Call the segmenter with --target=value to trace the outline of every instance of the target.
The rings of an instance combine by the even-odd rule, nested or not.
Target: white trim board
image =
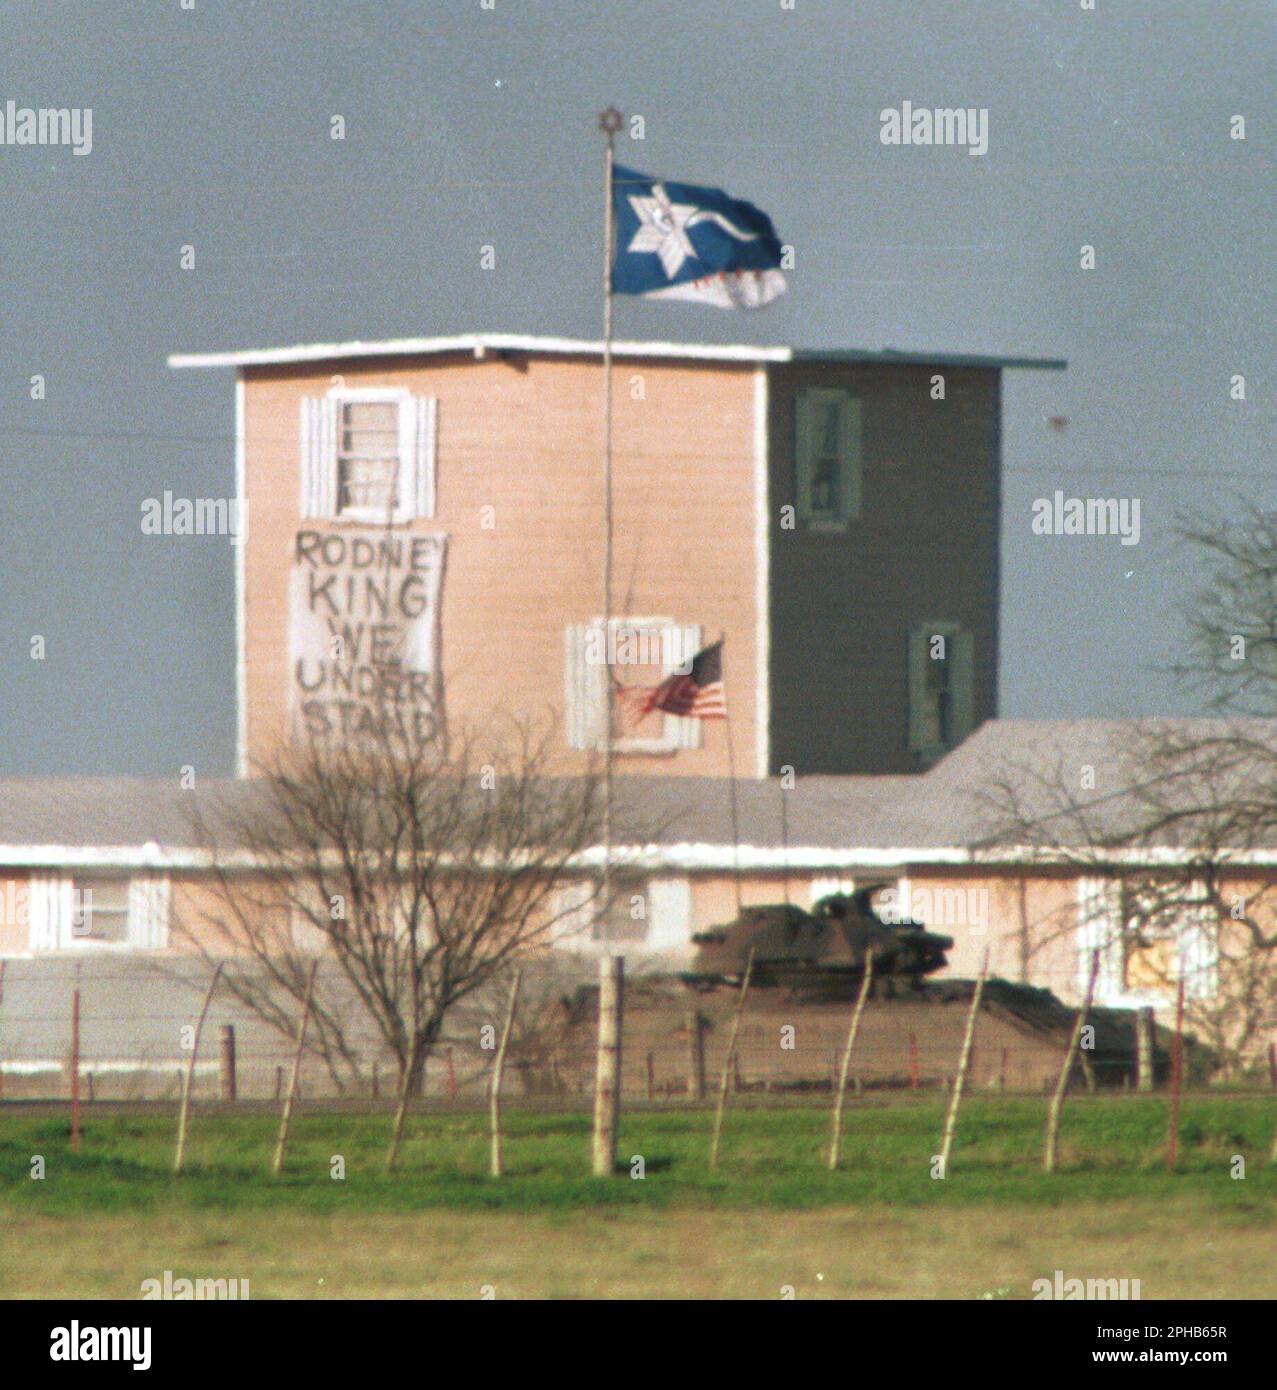
[[[167,364],[174,369],[268,366],[368,357],[413,356],[468,352],[481,359],[488,353],[515,352],[601,356],[604,348],[601,340],[501,333],[476,333],[438,337],[419,337],[366,341],[358,340],[206,353],[172,353]],[[1062,370],[1068,365],[1064,359],[912,351],[890,348],[809,350],[783,346],[726,345],[624,340],[612,344],[614,357],[683,359],[746,363],[810,361],[952,365],[1002,369],[1018,368]]]
[[[468,352],[481,359],[489,352],[530,352],[573,355],[602,355],[604,345],[598,340],[497,333],[326,343],[227,352],[171,354],[167,360],[170,368],[233,367],[276,365],[362,357],[431,355]],[[752,363],[793,361],[794,351],[789,347],[677,343],[665,341],[615,341],[611,347],[614,357],[659,357]]]
[[[985,849],[930,845],[871,847],[850,845],[741,845],[737,851],[730,843],[686,842],[669,844],[617,845],[612,849],[616,864],[644,868],[710,871],[744,869],[815,872],[894,867],[959,866],[988,871],[1030,867],[1069,871],[1075,878],[1131,868],[1180,867],[1200,862],[1200,850],[1152,848],[1109,852],[1099,861],[1079,858],[1067,850],[1042,850],[1032,846]],[[165,848],[151,845],[0,845],[0,868],[73,870],[78,868],[133,869],[163,872],[210,870],[219,862],[209,850],[188,846]],[[1227,857],[1226,869],[1277,868],[1277,847],[1240,851]],[[223,855],[219,863],[229,871],[246,872],[255,867],[251,856],[242,850]],[[587,869],[602,864],[602,846],[580,852],[571,863]]]

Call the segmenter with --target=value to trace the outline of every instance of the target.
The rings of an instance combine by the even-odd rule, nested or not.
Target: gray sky
[[[167,370],[168,352],[480,330],[598,335],[601,153],[594,114],[609,101],[646,119],[646,139],[620,156],[645,172],[724,186],[764,207],[798,255],[789,295],[756,315],[620,300],[616,327],[622,336],[1067,356],[1068,374],[1009,373],[1005,394],[1002,715],[1044,717],[1186,712],[1193,708],[1158,671],[1176,649],[1179,608],[1199,580],[1168,531],[1177,513],[1246,498],[1277,505],[1267,445],[1272,422],[1274,75],[1277,10],[1266,0],[1095,0],[909,0],[687,0],[412,0],[194,0],[7,0],[0,12],[0,105],[92,107],[93,150],[0,146],[0,468],[5,500],[0,546],[0,773],[231,771],[234,723],[233,550],[224,538],[143,537],[138,506],[149,495],[226,496],[233,487],[231,374]],[[1031,535],[1031,502],[1060,488],[1068,495],[1140,497],[1141,541]],[[989,108],[989,153],[881,145],[879,111],[902,104]],[[1245,374],[1247,401],[1229,401],[1231,374]],[[1078,269],[1082,244],[1096,246],[1097,269]],[[482,244],[497,247],[497,270],[480,270]],[[1246,116],[1246,141],[1228,139],[1233,114]],[[332,114],[346,118],[345,142],[328,138]],[[35,373],[46,376],[46,400],[28,398]],[[195,269],[178,268],[182,245],[195,246]],[[46,660],[29,658],[35,633],[46,637]]]

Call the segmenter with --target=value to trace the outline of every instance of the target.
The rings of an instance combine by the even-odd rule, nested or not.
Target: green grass
[[[841,1170],[831,1174],[824,1165],[828,1111],[815,1105],[729,1109],[718,1171],[706,1167],[711,1117],[709,1110],[641,1109],[622,1115],[615,1180],[589,1177],[590,1118],[581,1114],[510,1112],[506,1120],[506,1177],[488,1178],[486,1116],[478,1112],[430,1112],[411,1115],[397,1174],[383,1172],[391,1118],[386,1113],[302,1112],[295,1117],[285,1176],[268,1175],[276,1122],[273,1113],[195,1111],[184,1175],[170,1174],[175,1124],[171,1110],[87,1110],[82,1151],[71,1153],[66,1112],[13,1105],[0,1107],[0,1211],[54,1214],[271,1208],[315,1212],[403,1212],[434,1208],[547,1212],[602,1208],[818,1208],[862,1203],[902,1206],[1182,1199],[1191,1196],[1266,1224],[1277,1215],[1277,1169],[1264,1165],[1277,1112],[1271,1100],[1252,1096],[1190,1098],[1183,1104],[1179,1167],[1173,1174],[1164,1168],[1168,1107],[1164,1099],[1125,1097],[1074,1098],[1065,1111],[1059,1173],[1049,1177],[1040,1171],[1045,1102],[1036,1099],[972,1097],[964,1106],[949,1178],[940,1182],[930,1175],[944,1116],[943,1101],[906,1098],[848,1103]],[[642,1155],[646,1173],[641,1182],[628,1176],[632,1155]],[[1245,1181],[1230,1177],[1233,1156],[1246,1158]],[[31,1179],[31,1159],[45,1157],[46,1178]],[[334,1154],[345,1159],[345,1180],[330,1177]]]
[[[398,1174],[383,1173],[389,1115],[315,1110],[297,1115],[284,1178],[268,1176],[276,1119],[264,1111],[196,1110],[183,1177],[170,1174],[175,1126],[172,1109],[89,1108],[80,1153],[69,1152],[66,1109],[0,1104],[0,1297],[137,1298],[145,1280],[163,1275],[251,1279],[252,1298],[476,1297],[775,1298],[792,1289],[799,1298],[1028,1298],[1042,1276],[1138,1277],[1145,1298],[1277,1297],[1273,1252],[1277,1170],[1265,1166],[1277,1105],[1256,1096],[1193,1098],[1184,1102],[1180,1170],[1164,1169],[1167,1102],[1152,1097],[1079,1097],[1065,1111],[1060,1173],[1046,1178],[1040,1166],[1044,1100],[973,1096],[964,1107],[950,1178],[929,1176],[945,1109],[937,1098],[865,1098],[848,1106],[843,1166],[832,1175],[823,1164],[829,1114],[818,1105],[730,1109],[718,1173],[706,1171],[711,1114],[707,1110],[633,1109],[622,1116],[617,1177],[589,1177],[589,1116],[523,1111],[508,1114],[507,1177],[487,1178],[486,1118],[482,1113],[433,1111],[412,1116]],[[627,1176],[634,1153],[646,1160],[642,1182]],[[1229,1176],[1234,1154],[1246,1157],[1245,1181]],[[347,1161],[344,1182],[329,1177],[335,1153]],[[44,1180],[29,1177],[35,1153],[47,1161]]]

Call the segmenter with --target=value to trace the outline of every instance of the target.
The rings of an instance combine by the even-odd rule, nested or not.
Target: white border
[[[235,770],[237,777],[247,777],[247,663],[246,566],[248,537],[244,535],[235,550],[236,624],[236,746]],[[242,371],[237,371],[235,385],[235,482],[238,510],[245,517],[247,504],[246,457],[245,384]]]
[[[755,504],[755,653],[756,675],[755,712],[756,777],[768,777],[770,754],[770,563],[768,426],[769,404],[769,379],[766,367],[759,363],[754,373],[753,461]]]

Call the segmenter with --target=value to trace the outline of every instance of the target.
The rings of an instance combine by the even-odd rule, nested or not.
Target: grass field
[[[842,1168],[831,1174],[822,1163],[828,1113],[808,1106],[730,1111],[719,1172],[706,1170],[710,1115],[703,1110],[641,1109],[622,1116],[618,1177],[588,1177],[589,1118],[576,1114],[510,1113],[505,1179],[486,1177],[486,1116],[471,1111],[414,1114],[397,1175],[381,1170],[390,1118],[383,1113],[300,1113],[285,1175],[276,1182],[267,1174],[276,1119],[268,1113],[196,1112],[184,1176],[172,1177],[172,1111],[88,1111],[82,1152],[69,1152],[66,1113],[11,1104],[0,1108],[0,1296],[137,1297],[142,1279],[163,1276],[248,1278],[253,1297],[478,1296],[486,1285],[498,1296],[778,1297],[787,1285],[800,1297],[1026,1297],[1037,1277],[1139,1278],[1143,1297],[1277,1297],[1271,1250],[1277,1231],[1277,1169],[1265,1167],[1277,1106],[1261,1096],[1190,1098],[1184,1101],[1179,1171],[1164,1169],[1167,1102],[1128,1096],[1074,1099],[1066,1110],[1059,1174],[1041,1173],[1042,1100],[974,1097],[966,1104],[949,1178],[930,1176],[944,1111],[939,1100],[863,1100],[849,1105]],[[45,1158],[46,1177],[31,1178],[33,1155]],[[334,1155],[345,1160],[345,1179],[331,1177]],[[1233,1178],[1236,1154],[1246,1159],[1245,1179]],[[635,1155],[643,1157],[643,1178],[629,1176]]]

